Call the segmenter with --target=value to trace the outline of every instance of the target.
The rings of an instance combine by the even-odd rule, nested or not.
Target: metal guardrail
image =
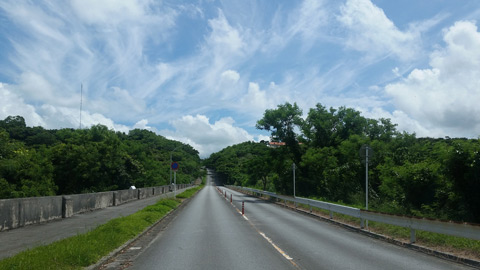
[[[368,220],[408,228],[410,229],[410,242],[414,244],[415,240],[415,231],[419,230],[443,234],[461,237],[476,240],[480,240],[480,225],[476,224],[443,221],[423,218],[403,216],[389,214],[376,212],[330,203],[305,198],[297,197],[293,198],[288,196],[278,195],[275,193],[258,190],[250,188],[234,186],[226,186],[230,188],[268,196],[286,202],[291,202],[295,204],[302,204],[330,211],[330,218],[332,218],[334,213],[338,213],[354,217],[361,219],[361,223],[360,227],[364,229],[364,221]]]

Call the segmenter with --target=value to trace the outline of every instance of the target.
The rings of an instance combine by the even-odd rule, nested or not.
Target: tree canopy
[[[266,110],[264,116],[257,123],[257,128],[271,132],[271,141],[285,142],[285,146],[267,147],[268,143],[263,142],[259,143],[249,142],[231,146],[211,155],[206,161],[206,165],[218,171],[226,183],[255,187],[289,195],[293,195],[293,178],[292,163],[296,163],[296,195],[317,198],[334,202],[341,202],[360,207],[364,207],[365,197],[365,166],[359,153],[361,146],[367,143],[375,152],[369,163],[369,208],[390,213],[473,222],[480,222],[480,197],[476,194],[480,187],[480,140],[460,138],[417,138],[415,134],[396,131],[396,125],[389,119],[370,119],[362,116],[360,112],[348,107],[328,108],[320,104],[309,110],[305,120],[301,118],[302,112],[296,104],[285,103],[274,109]]]
[[[0,120],[0,199],[7,198],[57,195],[125,189],[132,185],[139,187],[145,187],[169,184],[170,156],[171,151],[174,160],[181,164],[177,176],[177,183],[190,183],[200,176],[201,161],[197,151],[189,145],[176,141],[169,140],[150,131],[137,129],[131,131],[127,134],[113,131],[102,125],[96,125],[86,129],[71,129],[47,130],[41,127],[27,127],[22,116],[9,116],[4,120]]]

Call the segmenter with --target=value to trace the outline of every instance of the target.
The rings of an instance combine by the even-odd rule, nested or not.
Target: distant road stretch
[[[221,187],[223,191],[227,190],[228,195],[233,194],[234,207],[222,197],[213,185],[214,175],[209,171],[207,185],[150,244],[141,252],[128,269],[277,269],[380,269],[441,269],[450,270],[471,268],[396,246],[346,230],[342,228],[252,197]],[[239,212],[243,200],[245,204],[245,218]]]

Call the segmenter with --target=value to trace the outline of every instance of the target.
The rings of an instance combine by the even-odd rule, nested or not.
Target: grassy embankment
[[[4,259],[0,261],[0,269],[6,269],[10,270],[17,269],[81,269],[93,264],[129,240],[142,232],[181,204],[182,200],[190,197],[204,186],[201,186],[190,189],[178,195],[176,199],[165,199],[159,200],[156,204],[146,207],[138,212],[128,216],[114,219],[106,223],[87,233],[64,239],[45,246],[42,246],[22,252],[12,257]]]

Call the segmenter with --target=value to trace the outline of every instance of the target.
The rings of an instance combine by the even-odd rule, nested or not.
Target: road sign
[[[173,171],[177,171],[179,167],[179,164],[176,162],[172,162],[171,164],[171,168]]]
[[[371,159],[374,153],[373,154],[373,150],[370,146],[366,145],[362,145],[359,152],[360,156],[362,159],[362,164],[368,155],[368,159]]]

